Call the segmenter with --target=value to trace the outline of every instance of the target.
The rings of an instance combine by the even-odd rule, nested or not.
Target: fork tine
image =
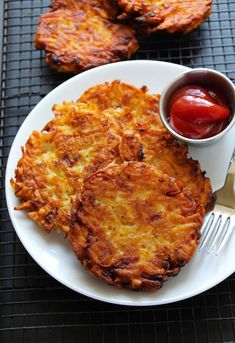
[[[210,219],[211,221],[213,216],[214,218],[214,212],[213,212],[211,213],[210,213],[209,217],[208,215],[202,226],[201,230],[201,234],[203,237],[204,232],[204,230],[205,232],[210,221]]]
[[[214,227],[212,228],[207,236],[207,240],[206,238],[204,246],[209,240],[209,239],[211,240],[211,244],[212,244],[219,229],[221,223],[221,219],[222,217],[223,216],[219,215],[215,223],[216,224],[212,226]],[[208,250],[207,253],[209,253]],[[210,247],[209,248],[210,250]]]
[[[201,231],[202,231],[202,235],[203,237],[201,243],[199,247],[199,251],[203,250],[202,249],[206,243],[210,235],[210,229],[214,221],[215,215],[213,212],[211,214],[204,225]]]
[[[207,251],[208,254],[212,251],[217,242],[217,240],[221,232],[223,232],[223,230],[226,224],[227,220],[227,218],[224,224],[222,225],[221,225],[222,223],[222,215],[219,215],[219,216],[216,223],[215,227],[213,231],[215,231],[213,238],[211,241],[211,243]],[[221,226],[223,228],[220,231]]]
[[[219,243],[218,244],[216,252],[216,256],[217,256],[226,244],[230,237],[233,231],[233,226],[231,224],[231,219],[232,218],[228,217],[223,227],[223,234],[221,239]]]

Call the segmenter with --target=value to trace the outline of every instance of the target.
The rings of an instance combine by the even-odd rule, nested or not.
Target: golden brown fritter
[[[192,192],[193,196],[198,199],[206,208],[210,208],[214,202],[210,181],[201,170],[199,163],[188,157],[188,147],[178,142],[167,132],[160,119],[158,108],[159,95],[151,95],[147,93],[147,88],[139,88],[117,81],[110,83],[105,83],[91,88],[82,95],[79,100],[88,103],[95,104],[112,120],[117,132],[122,138],[119,150],[122,161],[143,161],[147,163],[156,165],[160,170],[179,181]]]
[[[168,276],[175,275],[179,272],[181,267],[188,263],[193,255],[198,242],[200,229],[204,212],[203,207],[197,203],[192,196],[173,179],[164,174],[154,167],[141,162],[127,162],[120,165],[111,165],[92,175],[84,184],[81,199],[77,201],[73,210],[73,225],[69,233],[69,237],[73,248],[84,268],[107,283],[118,287],[139,290],[152,291],[160,288]]]
[[[56,71],[75,74],[87,69],[108,63],[114,62],[130,58],[133,53],[137,50],[138,46],[134,31],[130,28],[121,24],[112,23],[112,20],[115,15],[115,7],[107,1],[97,0],[54,0],[52,3],[52,11],[41,15],[35,38],[35,48],[46,51],[46,62]]]
[[[66,233],[69,230],[71,215],[72,200],[79,195],[83,181],[87,177],[101,168],[106,166],[115,159],[118,153],[119,138],[112,133],[106,117],[97,109],[95,105],[78,104],[72,102],[54,106],[55,118],[47,124],[41,132],[34,131],[27,142],[23,152],[23,157],[19,160],[15,174],[15,181],[11,180],[16,196],[20,198],[21,203],[18,207],[19,210],[28,209],[28,216],[42,226],[45,230],[49,232],[53,229],[59,229]]]
[[[192,194],[207,210],[211,209],[214,203],[214,195],[213,195],[210,181],[201,170],[199,162],[188,157],[188,145],[179,143],[174,137],[167,133],[163,133],[152,130],[140,130],[138,134],[131,134],[130,132],[124,135],[119,149],[121,157],[123,161],[127,160],[144,161],[144,162],[155,166],[161,171],[176,179],[178,181],[185,187],[189,189]]]
[[[163,125],[158,111],[159,95],[152,95],[148,93],[147,87],[138,88],[134,86],[116,80],[111,83],[107,82],[90,88],[80,97],[78,101],[95,104],[106,114],[108,118],[115,120],[118,125],[120,133],[124,130],[154,129],[160,131],[166,132],[165,126]]]
[[[135,27],[140,29],[147,34],[155,31],[164,30],[172,33],[178,31],[187,33],[198,27],[201,23],[207,19],[211,12],[212,0],[170,0],[166,1],[160,0],[118,0],[118,3],[123,10],[123,14],[119,17],[122,19],[128,19],[133,21]]]

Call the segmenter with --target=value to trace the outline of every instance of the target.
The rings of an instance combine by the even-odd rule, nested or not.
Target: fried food
[[[164,30],[171,33],[179,31],[182,32],[187,33],[198,27],[210,15],[211,11],[212,0],[171,0],[167,1],[159,0],[118,0],[118,3],[123,10],[123,14],[119,17],[122,19],[128,19],[133,22],[135,27],[140,29],[144,33],[150,33],[155,31]]]
[[[159,170],[180,182],[185,188],[189,189],[195,199],[197,199],[208,211],[212,208],[215,200],[213,195],[210,181],[202,171],[199,162],[188,157],[188,145],[180,143],[169,134],[151,130],[140,130],[138,134],[134,134],[128,133],[124,135],[119,149],[122,160],[134,161],[139,161],[141,160],[148,164],[156,166]]]
[[[20,198],[21,203],[17,209],[19,210],[28,209],[28,216],[49,232],[53,229],[58,229],[66,233],[69,231],[72,203],[73,199],[80,194],[82,184],[84,179],[101,168],[105,167],[115,159],[118,154],[119,137],[113,134],[106,117],[99,111],[95,105],[79,104],[72,102],[54,106],[55,118],[47,124],[41,132],[33,131],[23,150],[23,155],[19,161],[17,167],[15,174],[15,182],[12,178],[11,183],[15,191],[16,196]]]
[[[182,266],[189,262],[193,255],[198,242],[200,229],[204,212],[203,207],[176,181],[154,167],[141,162],[127,162],[120,165],[111,165],[96,173],[85,181],[82,192],[81,200],[77,200],[73,210],[73,224],[68,236],[73,248],[84,268],[97,277],[112,285],[122,288],[150,291],[159,289],[169,276],[177,274]]]
[[[78,101],[97,105],[101,111],[105,113],[109,119],[115,120],[118,126],[120,135],[125,130],[143,130],[154,129],[159,131],[166,132],[166,130],[162,122],[158,111],[159,95],[150,95],[146,86],[139,88],[116,80],[111,83],[107,82],[90,88],[80,97]]]
[[[178,142],[166,130],[161,121],[158,111],[159,95],[149,95],[146,87],[139,88],[117,81],[92,87],[82,95],[77,102],[67,102],[53,106],[54,117],[41,132],[33,131],[22,151],[23,155],[19,161],[15,173],[15,178],[11,183],[20,202],[18,210],[27,210],[28,216],[48,232],[54,229],[58,229],[67,235],[75,252],[84,268],[97,277],[109,284],[117,287],[137,290],[152,291],[159,289],[170,276],[177,274],[182,266],[189,262],[195,251],[200,236],[199,232],[205,212],[213,203],[213,198],[210,181],[202,172],[199,163],[188,157],[188,147]]]
[[[46,54],[46,61],[52,69],[60,72],[76,74],[84,70],[108,63],[114,62],[130,58],[133,53],[137,50],[138,46],[134,30],[124,25],[112,22],[116,12],[116,8],[112,2],[100,0],[54,0],[51,5],[53,9],[49,12],[41,15],[35,38],[35,47],[40,50],[45,50]]]
[[[193,196],[196,198],[209,210],[212,206],[214,201],[210,181],[201,170],[199,162],[188,157],[188,147],[178,142],[167,132],[160,119],[158,109],[159,95],[151,95],[147,93],[146,87],[140,89],[130,85],[117,81],[110,83],[105,83],[91,88],[82,95],[79,100],[80,101],[97,105],[107,116],[111,120],[115,122],[117,132],[122,138],[119,150],[120,156],[122,161],[142,161],[157,166],[161,171],[178,180],[191,191]]]

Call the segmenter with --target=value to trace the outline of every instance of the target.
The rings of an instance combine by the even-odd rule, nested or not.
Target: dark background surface
[[[49,276],[36,264],[25,250],[17,237],[11,224],[6,206],[4,190],[4,177],[7,158],[13,140],[23,120],[35,105],[51,90],[67,78],[63,75],[59,75],[51,71],[44,61],[44,54],[35,50],[33,46],[33,38],[39,15],[47,10],[48,1],[30,0],[14,1],[0,0],[0,7],[3,16],[0,32],[3,36],[1,72],[2,79],[0,125],[0,144],[3,148],[0,154],[0,215],[1,219],[0,240],[0,343],[43,342],[82,342],[148,343],[235,342],[235,275],[231,276],[219,285],[200,295],[184,301],[163,306],[142,308],[118,306],[95,301],[72,291],[63,286]],[[218,0],[214,2],[212,16],[199,29],[186,36],[157,34],[140,40],[140,49],[133,58],[139,59],[150,59],[168,61],[192,67],[202,66],[217,69],[235,81],[235,0]]]

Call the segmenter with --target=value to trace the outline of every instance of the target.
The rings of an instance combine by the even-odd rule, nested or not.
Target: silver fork
[[[231,166],[230,166],[225,183],[222,189],[217,192],[217,199],[215,209],[206,216],[203,226],[201,230],[201,241],[199,245],[199,252],[206,250],[208,254],[215,250],[215,255],[218,255],[225,246],[232,234],[235,228],[235,160],[232,160]]]

